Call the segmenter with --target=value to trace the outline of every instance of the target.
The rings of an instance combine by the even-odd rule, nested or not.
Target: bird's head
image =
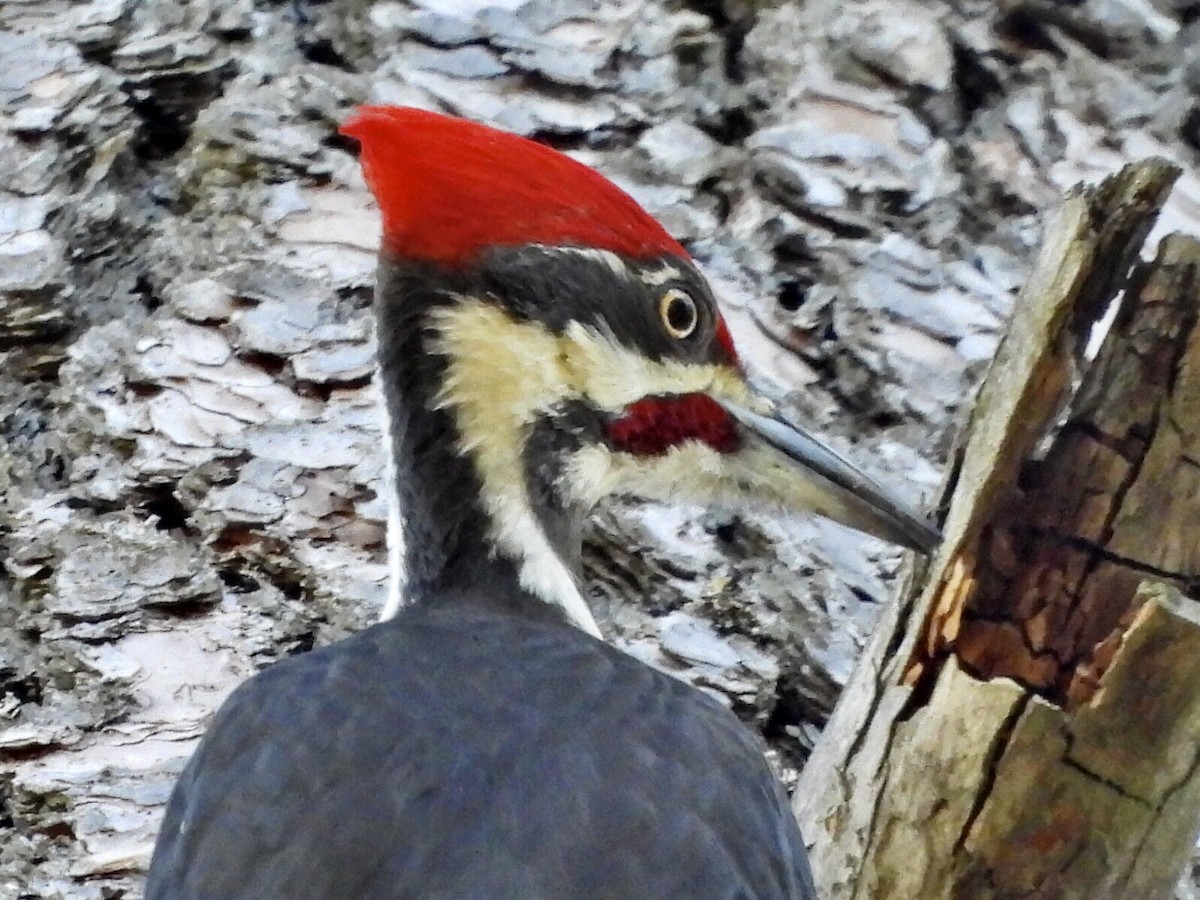
[[[429,401],[452,417],[459,451],[474,463],[497,551],[522,560],[522,582],[537,594],[556,591],[536,548],[556,545],[552,510],[586,511],[607,494],[627,494],[668,501],[758,503],[819,514],[898,544],[928,552],[938,541],[937,531],[850,462],[777,414],[773,402],[751,389],[713,294],[684,249],[629,196],[592,169],[544,145],[470,122],[414,109],[365,107],[342,130],[359,141],[365,176],[382,209],[384,231],[379,296],[381,359],[386,383],[390,359],[415,350],[439,361],[438,384]],[[401,319],[422,335],[420,344],[387,347],[387,335]]]

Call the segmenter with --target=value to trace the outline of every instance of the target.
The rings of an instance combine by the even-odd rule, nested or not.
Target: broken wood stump
[[[1200,302],[1200,242],[1177,234],[1163,240],[1152,262],[1138,257],[1178,172],[1165,162],[1150,161],[1127,167],[1097,187],[1074,189],[1048,227],[1044,245],[951,464],[943,499],[945,541],[933,560],[914,568],[900,596],[888,607],[796,790],[796,805],[824,895],[833,898],[979,898],[1168,898],[1200,831]],[[1093,359],[1088,347],[1106,312],[1114,318]]]

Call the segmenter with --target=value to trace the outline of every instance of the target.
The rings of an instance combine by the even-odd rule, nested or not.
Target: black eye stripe
[[[664,261],[626,259],[575,248],[499,247],[489,252],[480,267],[481,285],[467,277],[457,291],[482,296],[498,304],[518,319],[538,322],[558,335],[575,323],[599,329],[649,359],[707,360],[719,314],[709,287],[685,260],[673,259]],[[676,292],[683,295],[682,303],[672,304],[670,321],[661,300]],[[694,307],[695,321],[688,315]]]

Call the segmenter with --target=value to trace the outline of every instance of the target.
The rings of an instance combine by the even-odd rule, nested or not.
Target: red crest
[[[689,259],[685,250],[626,193],[590,168],[553,149],[524,138],[472,122],[413,108],[370,106],[360,108],[341,128],[342,133],[359,140],[365,176],[383,211],[385,249],[394,255],[455,267],[468,264],[487,247],[529,244],[570,245],[613,251],[636,259],[669,255]]]

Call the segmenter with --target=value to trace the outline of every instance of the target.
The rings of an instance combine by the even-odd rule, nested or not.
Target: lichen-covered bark
[[[881,627],[797,788],[798,811],[816,845],[816,870],[835,897],[1167,897],[1200,829],[1193,662],[1200,606],[1178,591],[1194,589],[1200,571],[1191,540],[1200,506],[1194,467],[1200,422],[1196,375],[1200,354],[1195,297],[1200,287],[1200,241],[1179,236],[1165,238],[1154,261],[1133,263],[1176,174],[1167,166],[1151,163],[1128,169],[1096,190],[1076,191],[1057,217],[985,385],[949,485],[945,545]],[[1085,352],[1092,327],[1120,291],[1122,303],[1094,361]]]

